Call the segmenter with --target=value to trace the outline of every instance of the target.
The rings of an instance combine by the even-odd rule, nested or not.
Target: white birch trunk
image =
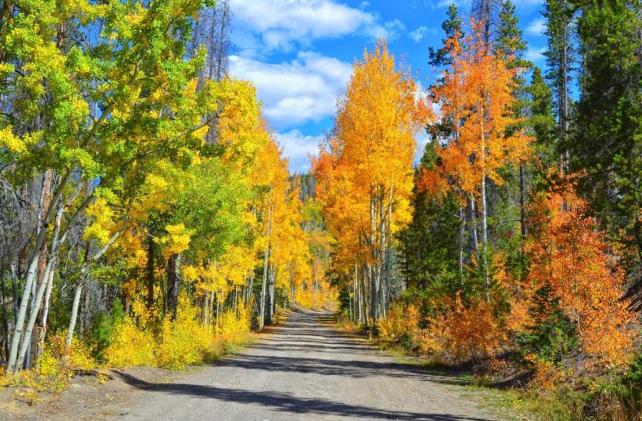
[[[73,338],[73,333],[75,329],[77,318],[79,305],[82,292],[83,283],[84,279],[81,279],[77,285],[75,289],[74,299],[72,307],[71,316],[69,324],[68,331],[65,343],[67,350],[69,350],[71,346]]]
[[[489,298],[490,281],[488,263],[488,238],[487,215],[486,179],[486,141],[484,127],[485,109],[482,105],[481,128],[481,154],[482,166],[481,189],[482,235],[482,260],[486,291],[486,301],[489,301],[490,297]]]
[[[268,236],[264,259],[263,278],[260,300],[259,321],[259,330],[263,328],[265,320],[265,308],[267,292],[268,276],[268,271],[270,248],[271,226],[271,207],[268,200],[267,217],[267,231]]]
[[[27,352],[31,343],[33,330],[44,296],[45,291],[47,288],[49,276],[52,271],[55,264],[55,256],[48,263],[43,279],[46,279],[47,281],[43,281],[39,287],[35,296],[35,301],[31,311],[28,323],[21,343],[16,366],[14,372],[18,371],[18,367],[21,367],[24,363]]]
[[[107,243],[96,253],[92,256],[82,265],[80,278],[75,290],[74,298],[67,335],[65,343],[68,350],[71,346],[74,332],[77,320],[78,310],[84,282],[89,272],[89,263],[97,260],[104,255],[122,234],[122,230],[118,232],[114,233]]]

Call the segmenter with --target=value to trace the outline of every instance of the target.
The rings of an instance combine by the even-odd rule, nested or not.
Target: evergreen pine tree
[[[576,122],[572,138],[562,145],[571,152],[570,169],[586,175],[582,177],[581,190],[591,201],[593,208],[612,232],[632,250],[628,270],[642,261],[642,41],[641,4],[639,0],[614,0],[607,2],[591,2],[584,6],[578,22],[578,30],[584,67],[580,81],[580,97],[577,107]],[[642,309],[642,279],[638,279],[634,288],[637,293],[637,307]]]
[[[409,226],[399,234],[402,265],[402,272],[406,280],[406,284],[410,295],[420,297],[428,291],[434,296],[439,296],[454,293],[461,285],[457,264],[459,257],[459,230],[461,222],[457,215],[458,205],[454,197],[449,195],[444,198],[438,198],[425,191],[419,191],[416,185],[413,194],[413,219]],[[428,168],[433,168],[437,159],[434,141],[427,144],[421,160],[421,167]]]
[[[553,102],[551,90],[547,83],[540,69],[536,66],[533,70],[530,84],[528,87],[530,114],[528,124],[532,131],[534,138],[533,146],[538,157],[538,180],[542,181],[547,169],[554,165],[557,159],[556,152],[556,125],[553,113]]]
[[[552,86],[553,97],[555,102],[559,136],[562,141],[560,145],[560,168],[565,171],[568,159],[568,153],[565,149],[570,129],[571,100],[570,95],[571,73],[575,60],[575,50],[572,40],[572,24],[574,16],[574,10],[567,0],[546,0],[543,14],[546,20],[547,28],[546,32],[548,43],[548,48],[546,52],[548,70],[546,76]]]
[[[452,65],[452,59],[450,55],[450,49],[448,45],[448,41],[455,36],[459,39],[463,38],[462,21],[458,14],[458,7],[454,3],[449,6],[447,13],[447,19],[443,22],[441,26],[444,32],[445,37],[442,41],[442,47],[438,49],[434,49],[433,47],[429,47],[429,64],[438,67]]]

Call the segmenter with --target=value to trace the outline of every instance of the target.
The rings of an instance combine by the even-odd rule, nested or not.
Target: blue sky
[[[390,49],[399,61],[408,65],[420,86],[428,86],[436,71],[427,64],[428,46],[439,47],[443,37],[441,26],[450,0],[229,0],[233,15],[231,41],[230,73],[234,77],[253,81],[270,127],[289,161],[292,173],[306,171],[309,167],[309,156],[316,154],[324,133],[332,128],[337,100],[343,93],[351,75],[352,63],[362,57],[364,49],[371,49],[378,38],[386,38]],[[543,0],[513,0],[516,5],[521,26],[529,47],[527,58],[539,65],[543,65],[542,53],[546,44],[541,11]],[[467,15],[470,9],[470,0],[455,0],[462,15]],[[420,134],[418,151],[422,150],[425,137]]]

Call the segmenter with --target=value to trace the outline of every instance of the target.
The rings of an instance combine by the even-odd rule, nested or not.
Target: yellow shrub
[[[160,344],[158,350],[158,361],[161,366],[176,370],[185,368],[187,365],[201,363],[211,343],[211,333],[197,320],[198,309],[190,304],[187,300],[180,300],[180,304],[177,313],[177,320],[171,321],[167,318],[163,320],[161,332]]]
[[[379,322],[378,327],[379,335],[383,340],[391,342],[399,341],[402,337],[406,336],[411,339],[418,335],[418,326],[420,319],[419,311],[416,306],[411,304],[405,307],[403,303],[396,303],[392,305],[386,318]]]
[[[125,367],[145,365],[154,366],[157,364],[154,352],[155,345],[153,336],[151,332],[140,329],[130,317],[125,317],[115,331],[112,342],[105,352],[105,357],[108,365],[118,367]]]
[[[534,376],[532,382],[532,384],[544,391],[552,391],[564,381],[564,374],[554,363],[539,358],[533,354],[527,354],[524,359],[534,367]]]
[[[74,373],[74,369],[90,369],[96,366],[95,360],[91,357],[89,348],[81,341],[74,342],[70,350],[66,350],[64,332],[49,337],[46,345],[40,354],[36,364],[33,369],[20,371],[16,376],[8,375],[1,381],[0,385],[11,385],[18,388],[17,394],[18,398],[30,404],[37,399],[38,393],[43,391],[54,392],[59,392],[65,389]]]
[[[250,313],[245,305],[240,304],[238,308],[238,318],[233,310],[228,310],[221,315],[219,334],[221,339],[229,344],[236,346],[246,344],[249,338],[250,328]]]
[[[47,339],[47,345],[45,348],[45,353],[50,353],[52,357],[59,361],[63,361],[72,369],[88,370],[97,367],[96,361],[92,356],[91,348],[84,342],[76,338],[72,343],[70,349],[67,349],[65,344],[66,340],[66,332],[61,331]],[[41,359],[45,356],[43,352]],[[39,362],[39,365],[43,363]]]

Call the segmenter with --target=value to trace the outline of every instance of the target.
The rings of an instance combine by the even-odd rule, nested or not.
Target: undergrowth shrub
[[[428,321],[428,327],[424,330],[422,348],[426,352],[438,356],[448,362],[459,363],[474,359],[479,359],[496,355],[507,339],[506,332],[499,320],[495,316],[493,306],[482,300],[465,306],[459,295],[454,299],[445,299],[443,303],[443,310]]]
[[[414,348],[421,335],[419,327],[420,319],[420,313],[417,307],[413,303],[405,307],[403,303],[399,302],[391,306],[387,317],[379,322],[378,327],[378,332],[381,339],[386,342],[393,343],[398,343],[403,346],[409,348]]]
[[[199,310],[185,300],[181,300],[176,320],[171,321],[166,317],[162,323],[160,342],[157,349],[158,362],[160,366],[176,370],[184,369],[186,366],[203,362],[207,350],[210,345],[213,338],[211,332],[197,320]]]
[[[68,350],[65,345],[66,332],[59,332],[48,337],[47,343],[43,349],[33,369],[21,371],[15,375],[0,375],[0,385],[17,387],[16,395],[18,399],[30,404],[38,400],[39,393],[44,392],[56,393],[66,389],[75,371],[80,370],[90,370],[95,368],[97,364],[88,345],[84,342],[79,340],[72,342],[72,346]]]
[[[237,312],[230,310],[225,311],[221,316],[219,332],[218,333],[221,339],[225,342],[233,346],[238,346],[245,345],[249,339],[251,324],[251,313],[247,306],[242,303],[238,305]]]
[[[219,316],[218,326],[205,326],[199,319],[200,309],[194,305],[185,297],[180,297],[176,320],[171,320],[167,315],[160,323],[160,327],[155,330],[151,328],[152,324],[140,316],[138,324],[132,317],[127,316],[122,319],[110,336],[110,342],[103,353],[107,366],[125,367],[145,365],[180,370],[188,366],[214,360],[238,346],[244,345],[249,342],[251,313],[244,305],[239,305],[237,311],[227,310]]]
[[[116,328],[110,344],[104,351],[104,357],[108,366],[121,367],[125,367],[145,365],[155,366],[157,363],[154,353],[155,347],[155,340],[152,333],[148,330],[140,328],[131,317],[126,316]]]
[[[114,337],[117,328],[120,324],[125,316],[123,306],[120,300],[116,300],[109,312],[101,312],[98,314],[94,329],[92,331],[92,340],[94,344],[96,358],[103,363],[105,361],[105,357],[104,353],[111,343]]]

